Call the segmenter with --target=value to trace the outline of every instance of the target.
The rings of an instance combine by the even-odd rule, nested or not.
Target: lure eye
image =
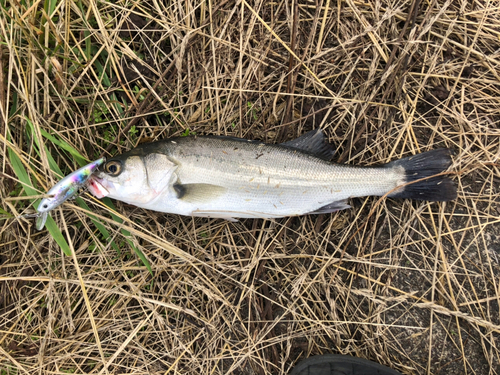
[[[122,170],[122,166],[120,162],[116,161],[109,161],[105,166],[105,171],[112,176],[116,176],[120,174]]]
[[[45,208],[48,208],[48,206],[49,205],[45,204],[44,203],[43,208],[47,209]]]

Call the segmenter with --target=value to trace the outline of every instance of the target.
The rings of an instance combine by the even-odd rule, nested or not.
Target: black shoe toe
[[[402,374],[385,366],[379,364],[365,359],[344,355],[327,354],[311,357],[302,361],[293,369],[290,375],[402,375]]]

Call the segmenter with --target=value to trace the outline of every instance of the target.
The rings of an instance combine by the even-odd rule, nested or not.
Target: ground
[[[500,200],[499,183],[500,127],[500,11],[494,1],[350,0],[269,2],[228,0],[219,2],[39,1],[1,2],[0,13],[0,160],[0,374],[45,373],[286,374],[302,359],[323,353],[341,353],[374,360],[406,374],[500,374]],[[280,219],[228,221],[177,216],[145,210],[116,201],[95,199],[87,193],[55,210],[44,231],[36,231],[32,216],[38,197],[63,176],[100,156],[114,156],[146,141],[197,134],[229,135],[275,143],[286,141],[320,127],[337,150],[333,162],[370,166],[444,146],[455,151],[449,173],[458,188],[457,200],[441,203],[370,197],[351,199],[349,211]]]

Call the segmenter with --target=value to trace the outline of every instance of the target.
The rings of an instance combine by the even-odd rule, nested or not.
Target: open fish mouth
[[[108,190],[104,187],[103,183],[103,179],[101,179],[95,176],[93,176],[89,179],[88,184],[88,189],[92,194],[98,198],[103,198],[109,195],[110,194]],[[112,184],[112,182],[107,181],[108,184]]]

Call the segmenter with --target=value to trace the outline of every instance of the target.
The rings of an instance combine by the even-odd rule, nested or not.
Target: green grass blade
[[[152,276],[154,276],[152,270],[151,266],[148,260],[142,252],[137,248],[136,247],[130,239],[132,237],[130,232],[124,229],[121,229],[121,232],[123,236],[124,236],[136,255],[139,257],[148,270]],[[114,211],[116,210],[112,202],[109,198],[105,198],[102,200],[104,204]],[[111,212],[111,216],[116,222],[121,223],[123,222],[122,219],[115,215]]]
[[[17,91],[14,91],[12,94],[12,104],[9,113],[9,118],[13,117],[17,111],[18,103],[18,95]]]
[[[109,232],[106,228],[95,216],[88,214],[87,214],[96,227],[99,231],[103,237],[103,238],[108,239],[111,237]],[[89,207],[82,198],[78,197],[76,201],[78,205],[86,210],[91,211]],[[111,245],[116,252],[120,254],[120,250],[117,244],[113,241],[111,241]]]
[[[44,8],[48,16],[50,17],[53,13],[55,9],[57,4],[57,0],[46,0],[44,6]]]
[[[70,256],[71,256],[71,250],[67,242],[59,228],[56,224],[53,218],[49,215],[46,222],[45,226],[58,245],[59,245],[65,255]]]
[[[143,252],[138,249],[129,238],[125,238],[135,253],[141,260],[148,270],[150,272],[151,276],[154,276],[152,270],[151,266],[149,262],[143,253]],[[130,238],[130,233],[122,229],[121,231],[125,237],[127,232]]]
[[[37,195],[38,193],[36,189],[33,186],[28,174],[21,161],[15,152],[9,147],[8,151],[9,157],[12,167],[18,178],[23,185],[25,192],[29,195]],[[71,250],[67,242],[59,229],[50,215],[49,215],[47,219],[46,226],[47,229],[56,242],[61,248],[66,255],[71,255]],[[31,200],[32,203],[35,200]]]
[[[4,210],[0,207],[0,221],[8,219],[14,218],[14,216],[8,212]]]
[[[30,178],[17,154],[9,147],[8,150],[9,159],[16,175],[23,187],[27,195],[37,195],[39,194],[37,190],[33,188],[33,185]]]
[[[44,130],[40,128],[41,135],[49,140],[56,145],[68,152],[75,157],[76,160],[80,167],[81,167],[89,163],[90,161],[84,157],[75,149],[67,143],[64,141],[58,139]]]
[[[102,82],[103,86],[105,87],[109,87],[111,84],[111,82],[102,64],[97,60],[96,59],[94,63],[99,74],[99,81]]]
[[[27,130],[29,130],[28,136],[33,138],[37,147],[35,147],[35,151],[40,158],[40,150],[41,148],[39,140],[35,132],[34,133],[34,128],[32,122],[27,118],[26,117],[27,125],[28,125]],[[45,152],[49,165],[50,169],[57,173],[58,175],[62,177],[63,176],[62,172],[49,151],[46,146],[44,146]]]
[[[71,255],[71,251],[64,238],[60,230],[55,223],[53,219],[49,216],[47,219],[46,226],[48,230],[66,255]],[[56,138],[40,128],[42,136],[43,136],[65,150],[69,152],[77,158],[77,162],[82,166],[88,164],[80,153],[65,142],[57,140]],[[28,136],[32,137],[35,143],[35,150],[39,156],[40,154],[40,149],[41,145],[36,133],[35,134],[33,123],[27,118],[26,118],[28,126],[27,128],[28,132]],[[53,158],[47,147],[43,145],[51,170],[63,177],[63,174],[59,167]],[[94,224],[98,229],[104,238],[110,238],[109,233],[103,224],[95,217],[91,215],[88,215]],[[91,211],[87,204],[81,198],[77,198],[77,202],[79,206],[89,211]],[[119,253],[119,247],[112,241],[112,247]]]

